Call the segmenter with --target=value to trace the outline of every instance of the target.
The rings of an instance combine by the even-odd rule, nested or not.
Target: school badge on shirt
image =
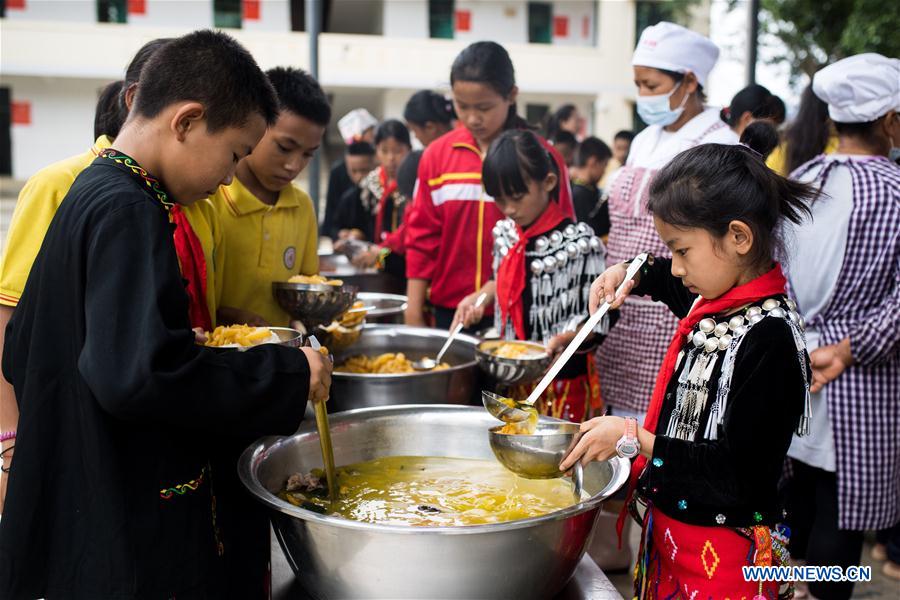
[[[283,261],[285,268],[289,270],[293,270],[295,264],[296,258],[296,251],[295,247],[291,246],[286,248],[283,255]]]

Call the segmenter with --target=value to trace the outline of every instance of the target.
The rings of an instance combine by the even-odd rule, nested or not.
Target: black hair
[[[635,136],[634,132],[627,130],[620,130],[614,135],[614,140],[618,140],[622,139],[627,140],[630,144]]]
[[[761,155],[765,161],[769,155],[778,145],[780,140],[778,133],[774,127],[769,123],[761,121],[754,121],[747,126],[741,135],[740,139],[740,143],[755,151]]]
[[[346,149],[346,154],[352,156],[375,156],[375,148],[369,143],[365,141],[355,141],[348,145]]]
[[[396,177],[397,187],[400,194],[409,199],[413,197],[415,185],[417,179],[418,167],[423,151],[417,150],[408,154],[401,163],[398,169]]]
[[[785,131],[784,140],[786,149],[785,154],[785,170],[788,175],[800,166],[824,152],[831,133],[827,104],[818,98],[813,91],[811,83],[802,93],[798,111],[794,119]]]
[[[400,121],[396,119],[388,119],[380,124],[376,130],[374,141],[376,148],[381,142],[390,138],[394,139],[398,142],[411,148],[411,143],[409,131],[405,125]]]
[[[199,30],[170,41],[155,51],[141,70],[141,75],[133,109],[135,114],[152,119],[173,103],[181,101],[195,101],[204,105],[207,131],[214,132],[230,127],[243,126],[252,114],[259,114],[269,126],[276,120],[278,112],[277,97],[268,79],[247,50],[231,37],[223,33],[209,30]]]
[[[719,239],[725,235],[731,222],[738,219],[748,225],[754,234],[754,244],[748,259],[754,266],[768,265],[782,248],[779,224],[784,218],[797,224],[810,214],[808,203],[818,194],[812,186],[784,178],[767,167],[763,157],[772,140],[761,132],[766,127],[777,137],[771,124],[760,122],[753,125],[751,136],[746,137],[748,145],[703,144],[680,153],[655,176],[651,184],[648,208],[654,215],[670,225],[687,228],[703,228]]]
[[[881,118],[867,122],[845,123],[833,121],[835,129],[839,136],[856,138],[866,144],[872,146],[877,146],[879,143],[877,137],[877,127]]]
[[[685,77],[685,73],[652,67],[656,70],[674,80],[676,84],[681,82]],[[706,101],[706,95],[703,87],[698,78],[697,81],[697,93],[701,101]]]
[[[514,129],[503,132],[490,146],[483,163],[482,183],[486,192],[494,198],[528,193],[528,181],[543,181],[551,171],[559,177],[559,171],[556,162],[540,141],[536,134],[529,130]],[[558,197],[559,183],[550,194],[554,200]]]
[[[771,118],[773,106],[771,101],[772,95],[768,89],[761,85],[751,84],[739,91],[733,98],[729,106],[721,109],[719,118],[731,127],[736,126],[745,112],[750,112],[754,119]]]
[[[162,47],[170,42],[175,38],[157,38],[146,43],[136,52],[126,69],[123,85],[120,92],[119,99],[120,106],[126,117],[129,112],[125,100],[125,96],[128,89],[139,82],[142,69],[149,59]]]
[[[772,94],[769,99],[768,117],[774,121],[777,126],[783,124],[786,118],[786,106],[783,100],[779,96]]]
[[[580,167],[584,167],[592,156],[599,162],[609,160],[612,156],[612,152],[608,145],[599,138],[591,136],[586,138],[578,145],[575,156],[575,166]]]
[[[562,122],[569,120],[578,108],[573,104],[564,104],[548,117],[545,132],[546,139],[553,139],[561,130],[561,126]]]
[[[570,146],[576,147],[578,143],[575,135],[568,131],[562,130],[558,130],[552,139],[554,145],[563,144],[572,145]]]
[[[421,90],[412,95],[405,106],[403,116],[406,121],[423,127],[428,122],[440,123],[449,126],[456,117],[452,102],[440,94],[429,90]]]
[[[124,84],[121,79],[108,84],[102,89],[99,95],[95,110],[93,131],[95,140],[104,134],[114,139],[118,134],[127,115],[122,109],[119,102],[119,96]]]
[[[326,95],[317,81],[306,72],[300,69],[285,67],[276,67],[265,72],[276,93],[280,110],[286,110],[322,126],[327,126],[331,118],[331,109]]]
[[[451,68],[450,82],[451,86],[458,81],[481,83],[488,86],[503,98],[508,98],[516,85],[514,68],[508,53],[505,48],[495,42],[484,41],[474,43],[465,48],[455,59]],[[507,119],[504,125],[504,129],[529,129],[528,123],[517,114],[516,104],[512,103],[509,108]]]

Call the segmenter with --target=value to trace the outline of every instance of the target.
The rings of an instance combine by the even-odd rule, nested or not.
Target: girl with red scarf
[[[772,127],[761,123],[750,126],[744,135],[757,147],[704,144],[681,153],[658,174],[651,185],[649,206],[661,239],[672,252],[672,259],[657,259],[644,266],[622,295],[614,296],[626,273],[623,263],[610,268],[592,284],[590,300],[592,312],[605,300],[618,307],[629,293],[647,295],[667,305],[680,320],[662,365],[644,424],[610,415],[583,423],[579,441],[560,466],[567,470],[578,461],[604,460],[617,454],[634,459],[626,506],[619,518],[620,531],[628,509],[643,525],[642,545],[635,571],[635,598],[778,598],[778,581],[745,581],[741,567],[785,564],[788,531],[779,524],[784,516],[775,491],[794,431],[805,434],[809,422],[808,364],[801,319],[785,291],[785,276],[773,258],[779,245],[779,223],[784,219],[799,223],[807,209],[804,202],[815,193],[805,185],[786,180],[766,167],[761,153],[778,143]],[[640,519],[638,506],[646,507]]]
[[[387,272],[401,279],[405,278],[405,234],[404,215],[410,200],[398,191],[397,174],[401,164],[412,149],[408,128],[400,120],[390,119],[379,125],[375,135],[376,157],[380,165],[361,180],[359,186],[347,191],[341,198],[335,220],[338,227],[340,240],[335,247],[339,251],[348,239],[365,240],[375,243],[353,257],[353,263],[360,267],[374,267],[380,260]]]
[[[559,167],[535,134],[527,130],[510,130],[501,134],[491,145],[485,158],[481,176],[485,191],[493,197],[497,208],[505,217],[494,226],[494,278],[475,294],[467,296],[458,306],[453,322],[470,326],[480,322],[485,312],[483,307],[476,308],[474,298],[483,291],[494,301],[494,324],[502,338],[512,340],[531,340],[552,346],[561,345],[561,336],[569,326],[587,318],[589,283],[605,269],[605,247],[588,225],[575,223],[564,214],[557,199],[560,186]],[[578,422],[600,412],[599,386],[593,363],[596,336],[565,368],[538,404],[543,414]],[[610,322],[605,320],[598,329],[604,334]],[[516,391],[523,397],[529,393],[528,389]]]

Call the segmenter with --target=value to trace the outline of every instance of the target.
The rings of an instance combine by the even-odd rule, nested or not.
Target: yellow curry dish
[[[324,485],[324,477],[319,470],[290,476],[278,496],[293,505],[319,513],[369,523],[416,526],[461,526],[497,523],[539,516],[564,509],[575,503],[570,482],[562,478],[538,480],[520,478],[493,460],[438,457],[391,456],[337,468],[339,499],[333,503],[329,501]]]
[[[489,353],[499,358],[513,359],[530,358],[534,358],[546,356],[547,352],[534,345],[514,342],[505,342],[495,345],[488,349]]]
[[[352,356],[339,365],[335,366],[334,372],[360,374],[398,374],[411,373],[415,371],[410,360],[402,353],[385,353],[374,357],[370,357],[362,355]],[[442,362],[435,370],[447,369],[450,365]]]
[[[240,348],[253,346],[266,343],[280,343],[280,337],[266,327],[255,327],[244,325],[217,326],[212,332],[206,332],[207,339],[204,345],[210,347],[233,348]]]
[[[288,283],[294,283],[312,285],[328,285],[336,287],[339,287],[343,285],[343,281],[338,279],[329,279],[321,275],[295,275],[288,279]]]

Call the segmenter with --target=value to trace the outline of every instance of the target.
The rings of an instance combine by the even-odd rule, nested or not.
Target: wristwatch
[[[625,417],[625,431],[623,435],[616,444],[616,451],[619,456],[624,458],[633,459],[640,453],[640,444],[637,435],[637,420],[632,417]]]

